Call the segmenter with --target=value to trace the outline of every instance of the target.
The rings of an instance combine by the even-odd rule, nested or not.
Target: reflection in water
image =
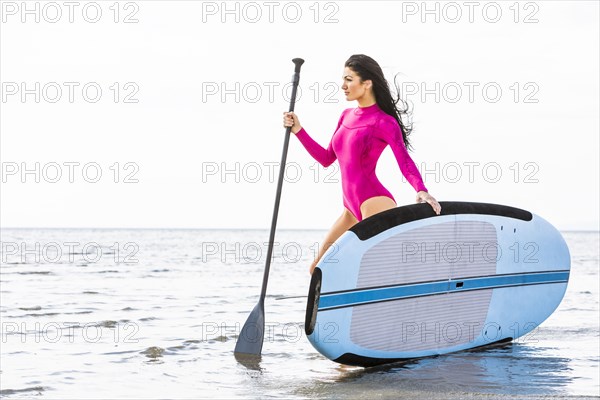
[[[332,379],[316,382],[311,389],[302,388],[298,394],[313,393],[325,398],[333,398],[350,395],[348,387],[359,388],[363,394],[370,391],[384,397],[388,396],[406,396],[412,398],[424,398],[442,396],[446,398],[460,398],[475,388],[477,392],[493,395],[512,395],[516,392],[521,395],[548,395],[564,393],[564,387],[572,383],[573,379],[567,372],[571,370],[569,358],[559,357],[548,357],[544,354],[547,349],[532,347],[515,343],[506,343],[498,347],[462,352],[367,368],[340,366],[336,367],[337,376]]]

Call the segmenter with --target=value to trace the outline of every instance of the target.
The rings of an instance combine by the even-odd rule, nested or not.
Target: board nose
[[[322,270],[318,267],[314,269],[309,287],[309,291],[308,295],[306,312],[305,323],[305,332],[307,336],[312,334],[315,327],[317,314],[319,303],[321,289],[322,275]]]

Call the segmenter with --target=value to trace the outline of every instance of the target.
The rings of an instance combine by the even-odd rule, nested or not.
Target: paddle
[[[235,355],[253,355],[260,356],[264,338],[264,304],[272,254],[275,233],[283,180],[291,127],[286,128],[283,151],[280,166],[277,190],[274,209],[271,226],[268,250],[263,278],[262,289],[258,303],[254,308],[247,319],[239,335],[234,352]],[[293,85],[289,109],[290,113],[294,111],[297,89],[299,81],[301,65],[304,63],[304,59],[296,58],[292,60],[295,65],[295,69],[293,77]]]

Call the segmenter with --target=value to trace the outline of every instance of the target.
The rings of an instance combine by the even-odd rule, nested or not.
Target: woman
[[[311,274],[328,247],[347,230],[362,219],[397,206],[393,196],[377,179],[375,170],[378,158],[387,145],[391,147],[402,173],[417,192],[416,202],[426,202],[431,205],[436,214],[440,215],[441,207],[434,197],[429,194],[414,163],[408,154],[410,130],[404,126],[401,117],[407,110],[400,110],[395,106],[399,100],[394,101],[382,70],[376,61],[365,55],[352,55],[345,64],[342,88],[348,101],[357,100],[358,108],[344,110],[327,149],[315,142],[302,127],[296,114],[284,112],[284,126],[289,127],[313,158],[326,168],[338,158],[341,172],[344,211],[331,228],[320,247],[318,255],[309,268]]]

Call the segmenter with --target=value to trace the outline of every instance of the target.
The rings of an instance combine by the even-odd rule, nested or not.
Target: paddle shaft
[[[281,160],[279,176],[274,209],[271,227],[268,250],[260,298],[258,302],[248,317],[238,337],[234,353],[239,362],[246,363],[242,360],[248,355],[252,357],[260,356],[264,339],[264,303],[270,268],[277,219],[282,187],[291,127],[286,129],[284,141],[284,146]],[[294,108],[299,78],[300,68],[304,60],[297,58],[292,60],[295,65],[293,80],[292,96],[291,97],[289,111],[292,112]]]
[[[284,144],[281,158],[277,189],[271,225],[268,249],[265,268],[263,278],[261,293],[259,301],[264,303],[268,281],[272,255],[276,227],[283,182],[291,129],[291,127],[287,127],[285,133]],[[293,85],[289,108],[289,112],[294,112],[298,83],[299,85],[300,71],[301,66],[305,61],[299,58],[292,59],[295,65],[295,69],[293,77]]]

